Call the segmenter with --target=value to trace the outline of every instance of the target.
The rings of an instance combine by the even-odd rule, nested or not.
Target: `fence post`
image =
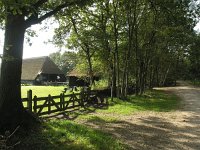
[[[32,90],[28,90],[27,93],[27,99],[28,97],[27,106],[29,111],[32,112]]]
[[[73,106],[75,106],[75,99],[74,96],[75,98],[74,92],[72,94]]]
[[[34,96],[33,100],[34,104],[33,109],[34,113],[37,114],[37,96]]]
[[[62,107],[65,112],[65,95],[66,94],[62,93],[62,103],[63,103]]]
[[[81,105],[80,103],[81,107],[84,107],[84,91],[85,90],[81,89],[80,96],[80,101]]]
[[[51,95],[49,93],[48,98],[48,114],[50,114],[51,110]]]
[[[62,92],[60,95],[60,110],[63,111],[64,109],[64,94]]]
[[[87,94],[86,98],[87,104],[90,100],[90,97],[91,89],[89,86],[86,91],[86,96]]]

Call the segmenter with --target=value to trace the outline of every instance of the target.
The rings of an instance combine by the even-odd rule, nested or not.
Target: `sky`
[[[59,51],[59,48],[54,46],[53,44],[49,43],[47,43],[48,40],[52,40],[53,34],[54,36],[54,28],[58,25],[54,24],[52,26],[51,22],[48,29],[43,29],[42,31],[42,28],[44,28],[46,22],[44,22],[44,23],[37,25],[32,26],[30,29],[36,31],[37,37],[32,37],[31,36],[30,41],[32,44],[31,46],[28,44],[26,40],[25,41],[24,43],[23,58],[29,58],[34,57],[47,56],[52,53],[55,52]],[[4,35],[4,31],[1,30],[0,33],[0,54],[4,53],[3,52]]]
[[[199,32],[200,34],[200,21],[199,21],[194,29],[195,30]]]

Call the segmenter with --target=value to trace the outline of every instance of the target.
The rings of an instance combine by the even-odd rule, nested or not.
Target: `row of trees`
[[[80,10],[78,7],[72,7],[66,11],[62,11],[56,18],[59,23],[59,28],[56,29],[53,42],[60,47],[66,45],[69,49],[78,50],[79,56],[82,56],[82,60],[86,60],[87,70],[92,82],[94,72],[100,71],[109,82],[112,90],[112,96],[120,97],[124,99],[127,95],[127,91],[129,86],[135,85],[136,94],[142,95],[146,88],[151,88],[155,86],[161,86],[177,79],[185,69],[185,65],[183,66],[187,55],[189,54],[196,35],[193,29],[197,22],[198,12],[198,3],[194,1],[182,0],[178,1],[172,0],[165,1],[161,0],[151,1],[153,0],[102,0],[98,1],[95,1],[92,6],[86,6]],[[193,44],[193,47],[198,45]]]
[[[21,0],[0,0],[0,19],[1,25],[5,30],[5,36],[0,79],[0,129],[1,131],[21,125],[27,126],[33,118],[24,110],[21,100],[21,70],[23,50],[24,35],[26,31],[30,26],[38,23],[52,16],[54,16],[60,25],[56,32],[54,43],[60,46],[67,46],[72,49],[77,49],[80,56],[86,60],[88,68],[88,72],[92,81],[94,70],[94,64],[100,64],[96,67],[101,67],[101,71],[110,81],[112,89],[112,94],[119,97],[126,98],[128,85],[136,83],[136,94],[142,94],[146,86],[151,87],[155,85],[162,85],[170,74],[174,73],[173,77],[177,77],[176,71],[180,64],[180,60],[183,60],[185,55],[190,48],[191,40],[195,35],[193,31],[196,21],[197,0],[103,0]],[[194,50],[198,44],[193,43]]]
[[[199,34],[195,36],[194,35],[194,40],[192,42],[190,50],[188,53],[189,53],[188,58],[185,62],[187,70],[188,70],[186,78],[191,80],[195,80],[200,81],[200,34]]]

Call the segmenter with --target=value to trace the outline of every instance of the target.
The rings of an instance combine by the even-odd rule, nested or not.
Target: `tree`
[[[146,88],[151,88],[154,86],[163,86],[168,78],[174,78],[174,81],[178,76],[176,69],[180,67],[179,63],[188,47],[190,41],[188,37],[192,35],[195,22],[196,8],[193,9],[194,2],[185,0],[181,1],[164,1],[158,0],[154,1],[150,0],[99,0],[101,1],[96,1],[92,7],[85,7],[84,9],[76,11],[76,15],[71,15],[76,17],[72,18],[71,25],[67,24],[64,17],[62,18],[62,23],[65,27],[60,28],[59,36],[64,38],[58,38],[70,42],[70,48],[77,48],[79,45],[79,53],[83,54],[81,51],[82,47],[88,46],[90,50],[95,49],[95,52],[90,62],[94,64],[94,58],[100,60],[102,65],[106,66],[107,70],[108,78],[111,90],[111,97],[116,95],[121,98],[126,99],[128,88],[131,84],[132,88],[134,83],[136,94],[142,95]],[[69,38],[61,33],[67,29],[70,30]],[[70,14],[67,11],[66,16]],[[89,62],[87,66],[91,66]],[[121,86],[121,92],[119,89]]]
[[[8,0],[2,0],[0,3],[2,13],[4,14],[5,30],[5,38],[3,54],[1,71],[0,88],[0,130],[12,129],[21,124],[27,125],[31,119],[31,118],[28,114],[24,109],[21,100],[21,75],[23,48],[24,36],[26,29],[35,24],[39,23],[47,18],[48,18],[64,9],[67,9],[72,6],[80,4],[83,5],[83,2],[87,2],[89,0],[81,0],[67,1],[61,0],[57,1],[43,0],[24,0],[18,1],[12,0],[6,1]]]
[[[49,55],[50,57],[54,62],[61,70],[65,75],[71,71],[75,68],[78,61],[78,57],[77,53],[69,51],[67,51],[62,54],[59,52],[53,53]]]
[[[199,70],[200,66],[200,36],[199,34],[195,36],[194,35],[194,39],[190,49],[188,59],[189,57],[189,64],[190,76],[188,77],[186,77],[195,81],[196,79],[197,81],[200,80],[200,68]]]

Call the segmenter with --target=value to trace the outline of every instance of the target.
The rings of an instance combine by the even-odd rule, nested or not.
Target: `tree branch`
[[[26,16],[29,14],[34,12],[35,13],[30,16],[31,17],[32,17],[36,15],[35,11],[36,13],[36,10],[39,10],[37,9],[45,3],[49,1],[47,0],[38,0],[35,4],[31,5],[31,8],[33,8],[29,10],[26,8],[22,8],[23,15]]]
[[[85,0],[78,0],[71,2],[67,2],[60,5],[56,7],[52,11],[48,12],[42,16],[38,18],[38,15],[37,14],[33,15],[27,19],[25,25],[26,23],[25,27],[27,28],[31,26],[32,25],[37,24],[50,17],[62,10],[64,8],[78,4],[78,2],[81,2]],[[41,5],[43,1],[43,3],[47,0],[41,0],[39,1],[38,1],[37,5],[35,4],[37,6]]]
[[[40,6],[49,1],[47,0],[38,0],[38,2],[37,2],[32,6],[36,9],[40,7]]]

